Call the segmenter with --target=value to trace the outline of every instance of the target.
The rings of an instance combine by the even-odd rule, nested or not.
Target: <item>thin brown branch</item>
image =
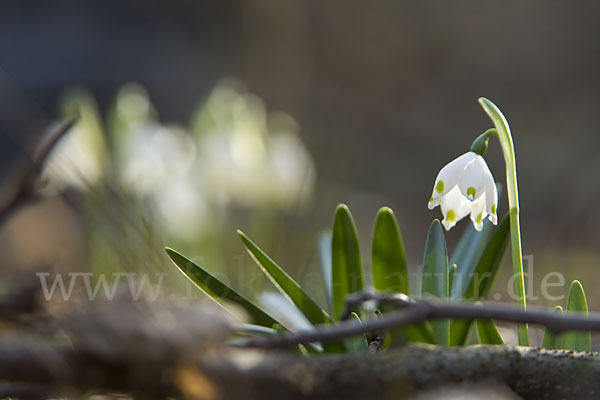
[[[243,344],[244,347],[268,348],[284,348],[302,343],[335,341],[343,338],[373,332],[400,328],[430,320],[444,319],[489,320],[498,320],[516,323],[526,323],[545,326],[552,332],[557,333],[573,330],[600,331],[600,313],[591,313],[587,316],[572,314],[559,315],[543,308],[530,307],[526,311],[509,305],[488,303],[483,305],[462,302],[456,303],[449,303],[433,300],[414,300],[402,295],[378,295],[371,293],[361,293],[347,298],[347,306],[342,317],[358,305],[366,301],[374,301],[379,304],[388,304],[401,310],[384,314],[382,318],[364,321],[362,325],[355,324],[350,321],[344,321],[332,326],[321,327],[308,331],[302,331],[292,334],[263,337],[250,340]]]
[[[2,224],[14,211],[27,202],[33,199],[40,184],[41,174],[43,165],[51,151],[61,138],[67,133],[77,120],[77,117],[71,117],[64,120],[56,122],[50,126],[42,136],[30,159],[26,159],[25,164],[16,183],[7,198],[0,202],[0,224]]]
[[[42,136],[34,151],[32,158],[32,165],[36,171],[35,174],[39,176],[41,169],[49,154],[58,142],[73,126],[78,121],[78,116],[72,116],[56,122],[51,125]]]

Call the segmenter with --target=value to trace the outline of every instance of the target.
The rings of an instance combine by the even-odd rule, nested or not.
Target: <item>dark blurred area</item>
[[[429,223],[441,214],[426,207],[435,175],[445,163],[468,150],[472,139],[492,125],[476,101],[483,95],[498,104],[511,123],[517,156],[525,254],[534,254],[536,271],[560,270],[567,280],[592,278],[600,255],[598,248],[600,145],[600,4],[592,1],[573,2],[538,0],[528,2],[350,1],[251,0],[241,1],[20,1],[0,2],[0,152],[3,182],[9,183],[19,156],[46,124],[59,117],[58,103],[65,89],[75,84],[88,88],[95,98],[102,114],[106,113],[120,87],[134,81],[145,87],[162,121],[187,125],[196,106],[222,78],[237,77],[272,110],[283,110],[299,122],[301,137],[314,160],[317,178],[314,197],[309,208],[289,218],[286,232],[271,233],[268,250],[296,271],[312,270],[315,257],[305,256],[300,266],[295,255],[285,251],[295,244],[309,254],[319,230],[330,227],[336,203],[347,203],[354,214],[367,255],[374,214],[380,206],[389,205],[396,212],[412,264],[419,264]],[[2,234],[6,264],[29,267],[40,262],[73,262],[81,257],[82,238],[65,227],[78,225],[76,213],[56,198],[45,212],[24,210],[19,223],[9,220]],[[504,165],[498,144],[493,142],[486,158],[497,181],[504,182]],[[600,306],[600,289],[587,285],[591,308]],[[466,222],[446,234],[452,248]],[[504,198],[499,213],[507,212]],[[248,230],[242,219],[238,227]]]

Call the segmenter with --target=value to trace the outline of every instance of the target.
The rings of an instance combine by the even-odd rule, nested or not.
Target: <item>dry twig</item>
[[[293,334],[264,337],[249,340],[239,346],[269,349],[274,348],[284,348],[303,343],[335,341],[345,337],[353,336],[367,333],[400,328],[430,320],[444,319],[489,320],[498,320],[516,323],[527,323],[545,326],[554,333],[560,333],[570,330],[579,330],[600,331],[600,313],[591,313],[587,316],[570,314],[560,315],[546,309],[530,307],[526,311],[509,305],[488,303],[483,305],[463,302],[449,303],[433,300],[416,300],[400,294],[392,295],[378,295],[368,292],[348,296],[347,305],[340,319],[344,319],[357,305],[367,301],[374,301],[381,305],[392,305],[400,310],[384,314],[381,318],[365,321],[361,325],[355,324],[350,321],[343,321],[336,325],[321,327],[308,331],[300,331]]]
[[[35,198],[36,192],[39,188],[41,181],[41,174],[43,165],[51,151],[61,138],[67,133],[77,120],[77,117],[72,117],[55,123],[47,129],[34,151],[30,159],[26,159],[21,172],[14,186],[7,197],[0,202],[0,225],[17,209],[22,205]]]

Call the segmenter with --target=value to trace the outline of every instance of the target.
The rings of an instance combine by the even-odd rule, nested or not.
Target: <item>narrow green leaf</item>
[[[277,289],[285,296],[294,303],[297,307],[313,325],[323,324],[332,322],[327,313],[319,307],[315,301],[306,293],[296,281],[292,278],[251,240],[243,232],[238,230],[238,234],[246,247],[249,253],[263,272],[272,282]]]
[[[289,299],[289,298],[279,292],[262,291],[259,295],[256,304],[261,307],[264,311],[283,324],[292,331],[309,330],[313,329],[313,325],[305,316]]]
[[[555,334],[550,331],[546,328],[544,332],[543,341],[542,339],[541,347],[545,348],[560,349],[564,348],[564,334]],[[556,306],[554,310],[555,313],[563,314],[563,308],[560,306]]]
[[[331,255],[332,247],[332,236],[331,232],[322,232],[318,237],[317,242],[319,261],[321,271],[325,290],[328,308],[331,313],[332,308],[332,253]]]
[[[503,217],[498,226],[494,228],[491,238],[487,243],[481,256],[475,267],[465,281],[467,286],[464,295],[464,299],[471,300],[483,300],[487,298],[502,263],[510,237],[510,219],[508,214]],[[454,320],[450,330],[450,343],[452,346],[465,344],[465,343],[472,321],[466,320]]]
[[[269,327],[279,324],[276,320],[231,288],[206,271],[195,263],[171,248],[165,248],[168,255],[181,272],[197,286],[201,290],[218,303],[222,305],[227,309],[226,303],[231,302],[237,304],[246,311],[257,325]]]
[[[236,326],[236,330],[237,334],[244,335],[253,335],[257,334],[264,335],[270,335],[277,334],[277,331],[275,329],[258,325],[250,324],[240,324]]]
[[[305,354],[309,353],[314,354],[319,354],[323,353],[323,348],[317,344],[309,343],[305,345],[300,344],[294,348],[294,351],[301,354]],[[279,334],[284,334],[289,333],[289,330],[279,323],[273,324],[273,329]]]
[[[309,344],[304,345],[299,343],[298,347],[299,353],[304,354],[302,355],[313,354],[323,354],[324,352],[323,348],[320,345],[316,344],[309,343]]]
[[[373,232],[372,247],[372,266],[373,284],[375,289],[381,291],[391,291],[399,293],[409,294],[409,290],[407,265],[403,242],[399,228],[396,219],[392,210],[385,206],[378,211]]]
[[[351,213],[346,205],[340,204],[337,208],[334,223],[332,242],[332,289],[333,317],[337,321],[345,305],[345,297],[350,293],[362,291],[364,286],[364,282],[358,237],[357,231]]]
[[[426,321],[419,324],[407,326],[406,328],[396,329],[390,329],[387,334],[386,341],[389,339],[392,343],[398,340],[402,343],[404,340],[412,342],[418,342],[422,343],[435,344],[437,343],[433,328],[430,321]],[[389,305],[381,305],[379,309],[384,314],[391,312],[397,311],[397,308]]]
[[[478,339],[480,344],[487,345],[498,345],[505,344],[495,324],[492,320],[477,320],[476,323],[477,333]]]
[[[431,322],[427,321],[420,324],[408,326],[404,331],[404,335],[407,341],[416,342],[432,344],[436,344],[437,340],[434,331],[434,329]]]
[[[450,346],[461,346],[466,344],[465,341],[468,335],[471,326],[473,321],[472,320],[456,319],[451,322],[450,331]]]
[[[440,221],[436,219],[432,222],[426,241],[423,265],[423,269],[421,291],[421,295],[430,295],[444,299],[448,298],[448,262],[446,244]]]
[[[464,299],[471,300],[484,300],[489,294],[502,262],[505,255],[510,236],[510,219],[508,214],[506,214],[495,229],[491,238],[487,243],[479,261],[469,279],[467,289],[464,295]]]
[[[457,271],[457,264],[452,264],[449,268],[449,285],[448,283],[449,288],[452,288],[454,280],[455,280]]]
[[[332,321],[328,314],[318,306],[316,302],[306,293],[296,281],[292,278],[251,240],[243,232],[237,231],[249,253],[263,272],[285,298],[289,299],[311,324],[315,325],[332,323]],[[324,351],[328,353],[342,353],[346,352],[345,345],[341,342],[330,342],[322,344]]]
[[[588,314],[588,308],[585,294],[582,286],[579,281],[576,280],[572,282],[569,292],[566,311],[569,313],[578,313],[587,316]],[[580,351],[591,351],[591,331],[569,331],[564,334],[564,348],[566,349]]]
[[[454,300],[463,298],[473,271],[484,250],[486,244],[489,239],[493,225],[487,220],[483,223],[483,228],[481,232],[476,230],[470,222],[465,229],[457,246],[450,259],[449,263],[458,265],[456,277],[451,288],[451,298]]]
[[[404,247],[401,234],[396,219],[392,210],[387,207],[382,207],[378,212],[375,221],[372,239],[372,269],[373,285],[376,290],[384,292],[389,291],[399,293],[409,294],[409,287],[407,265]],[[389,343],[401,338],[414,341],[424,341],[425,337],[419,332],[426,330],[425,326],[418,329],[398,330],[390,330],[387,335],[386,340]],[[386,307],[382,307],[381,312],[394,311]],[[433,334],[430,328],[429,333]]]
[[[323,348],[317,344],[309,343],[305,345],[300,344],[295,347],[294,350],[296,352],[304,355],[309,353],[312,354],[323,354]],[[279,334],[284,334],[289,333],[289,330],[282,325],[278,323],[273,326],[273,329]]]
[[[448,299],[449,295],[449,278],[448,259],[445,239],[440,221],[436,219],[432,222],[426,241],[423,265],[423,272],[421,290],[421,295],[431,295],[443,299]],[[439,320],[432,323],[437,343],[441,345],[449,345],[449,320]]]
[[[368,352],[368,343],[365,335],[363,334],[355,337],[350,337],[343,340],[345,346],[348,352]],[[363,324],[362,323],[358,315],[354,311],[351,314],[351,320],[352,320],[359,324]]]

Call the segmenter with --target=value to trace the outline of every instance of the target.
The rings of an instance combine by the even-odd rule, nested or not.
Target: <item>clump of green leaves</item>
[[[587,331],[570,331],[563,334],[555,334],[546,329],[542,342],[542,347],[560,349],[565,349],[579,351],[591,351],[591,332]],[[572,282],[568,295],[566,312],[577,313],[584,315],[588,315],[588,309],[587,302],[583,288],[580,282],[576,280]],[[562,314],[563,310],[561,306],[556,306],[555,312]]]
[[[386,207],[379,210],[374,222],[371,251],[371,281],[375,290],[381,292],[402,293],[409,296],[426,296],[449,300],[484,300],[489,294],[507,247],[510,229],[510,220],[506,215],[496,227],[486,222],[482,232],[478,232],[469,224],[450,259],[440,221],[434,220],[427,235],[421,275],[417,285],[411,288],[404,246],[398,223],[392,210]],[[336,211],[331,234],[322,236],[320,240],[321,266],[329,304],[320,305],[280,266],[243,232],[238,233],[249,253],[263,273],[269,278],[279,292],[294,304],[312,325],[336,324],[345,305],[346,295],[365,290],[365,277],[356,226],[350,211],[346,205],[339,205]],[[210,274],[203,268],[169,247],[166,251],[177,267],[204,292],[220,304],[234,303],[245,309],[255,325],[268,328],[291,329],[255,304]],[[462,345],[472,343],[471,329],[475,327],[474,321],[458,320],[444,320],[424,323],[404,330],[390,333],[393,342],[398,339],[444,345]],[[367,338],[361,338],[326,345],[312,350],[328,352],[366,351]],[[500,343],[501,339],[492,320],[476,323],[478,336],[481,343]],[[357,323],[374,311],[369,309],[363,309],[351,315]],[[391,309],[381,309],[384,314]]]

